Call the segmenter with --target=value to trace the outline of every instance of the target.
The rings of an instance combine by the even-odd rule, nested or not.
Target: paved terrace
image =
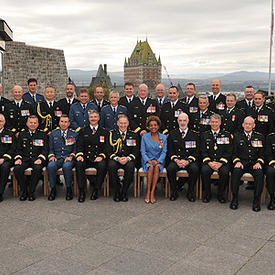
[[[7,274],[147,274],[271,274],[275,274],[275,212],[270,211],[263,207],[261,212],[257,213],[251,211],[252,191],[240,191],[240,209],[236,211],[229,210],[229,204],[221,205],[214,199],[208,204],[203,204],[200,200],[190,204],[182,193],[180,197],[175,203],[164,199],[159,189],[157,195],[158,202],[153,205],[146,205],[142,199],[135,199],[131,195],[128,203],[116,203],[110,198],[101,197],[96,201],[87,200],[82,205],[75,200],[65,201],[63,189],[59,187],[58,198],[52,202],[48,202],[47,198],[41,195],[41,188],[38,188],[38,198],[33,202],[22,202],[11,197],[11,190],[6,190],[5,201],[0,204],[0,233],[0,274]]]

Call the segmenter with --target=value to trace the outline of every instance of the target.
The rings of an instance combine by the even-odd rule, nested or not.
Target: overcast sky
[[[67,69],[96,70],[100,63],[107,63],[109,71],[123,71],[124,58],[129,57],[138,39],[144,41],[146,36],[156,56],[160,54],[162,62],[170,74],[201,73],[223,73],[241,70],[256,71],[268,71],[270,23],[270,0],[171,0],[167,1],[153,0],[141,0],[137,1],[125,0],[77,0],[49,0],[45,1],[37,0],[0,0],[0,15],[14,31],[14,40],[25,42],[30,45],[63,49],[65,54]]]

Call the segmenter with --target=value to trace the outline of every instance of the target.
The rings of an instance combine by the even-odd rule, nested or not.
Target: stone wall
[[[64,96],[64,92],[65,86],[68,81],[68,76],[63,49],[59,50],[26,45],[25,43],[12,41],[10,42],[6,42],[6,51],[3,57],[3,79],[4,89],[3,96],[11,99],[11,90],[14,85],[19,85],[23,87],[24,92],[28,91],[27,86],[27,80],[30,78],[37,78],[39,87],[38,92],[43,94],[44,88],[49,85],[53,86],[56,92],[56,98],[59,99]]]

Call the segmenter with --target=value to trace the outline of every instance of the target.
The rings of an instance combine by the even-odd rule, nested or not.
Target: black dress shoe
[[[19,199],[21,201],[26,201],[28,197],[26,194],[22,194]]]
[[[56,188],[52,188],[49,197],[48,195],[48,200],[51,201],[55,200],[56,194]]]
[[[120,202],[120,195],[117,193],[115,193],[113,200],[116,202]]]
[[[73,195],[72,188],[71,187],[67,187],[66,192],[66,200],[72,200],[73,199]]]
[[[126,194],[122,194],[121,199],[122,202],[127,202],[128,200],[127,195]]]
[[[196,198],[195,195],[191,194],[187,194],[187,197],[190,202],[195,202]]]
[[[34,201],[36,199],[34,195],[32,194],[30,195],[29,196],[28,200],[30,201]]]
[[[83,191],[79,193],[78,202],[82,203],[85,202],[85,192]]]
[[[178,194],[177,191],[176,191],[172,193],[170,197],[171,202],[172,201],[174,201],[178,198]]]
[[[233,201],[232,199],[232,202],[230,204],[230,209],[235,210],[239,209],[238,208],[238,201]]]
[[[253,202],[252,209],[253,211],[258,212],[261,210],[260,204],[259,200],[254,200]]]
[[[1,203],[4,199],[3,200],[3,196],[4,195],[0,194],[0,201]]]
[[[218,201],[222,204],[226,203],[226,199],[222,196],[220,196],[219,198],[218,196]]]
[[[95,200],[98,199],[98,191],[96,190],[94,190],[91,195],[90,198],[91,200]]]
[[[205,203],[209,203],[211,199],[210,198],[209,196],[204,196],[202,202]]]

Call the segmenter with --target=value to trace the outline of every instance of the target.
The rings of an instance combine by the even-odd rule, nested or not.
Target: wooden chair
[[[139,198],[140,196],[140,191],[141,179],[143,184],[143,178],[146,177],[147,177],[147,172],[144,172],[143,169],[144,168],[140,168],[138,172],[138,176],[136,177],[138,177],[137,186],[138,191],[137,192]],[[164,178],[165,182],[165,198],[168,198],[168,180],[166,168],[164,168],[162,173],[160,173],[159,177],[162,178]],[[136,193],[136,190],[133,191]],[[136,189],[135,185],[134,188],[135,189]]]
[[[75,168],[72,169],[73,175],[73,183],[74,195],[77,196],[78,194],[78,190],[76,176],[76,172]],[[62,175],[64,176],[62,169],[63,168],[61,168],[57,170],[57,175],[60,175],[58,176]]]

